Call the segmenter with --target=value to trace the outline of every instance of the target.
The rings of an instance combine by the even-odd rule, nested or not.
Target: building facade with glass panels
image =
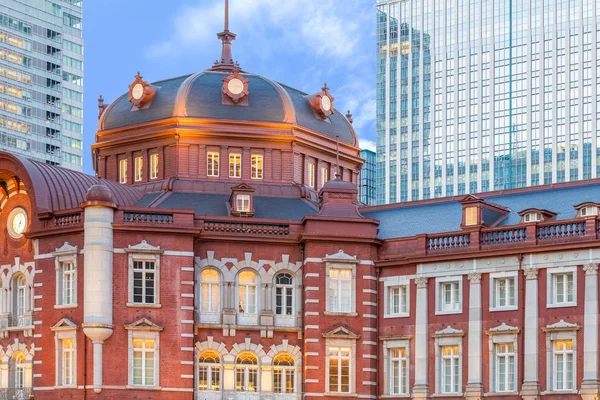
[[[392,1],[378,0],[377,6],[377,202],[381,204],[594,178],[599,175],[597,125],[598,93],[598,20],[600,5],[593,0],[497,0],[457,1],[430,0]]]
[[[44,0],[3,0],[0,4],[0,148],[36,160],[76,170],[82,170],[83,126],[83,50],[82,27],[82,0],[56,0],[52,2]]]
[[[376,153],[367,149],[362,149],[359,156],[365,160],[361,168],[359,175],[359,198],[362,203],[369,205],[375,205],[377,200],[376,195]]]

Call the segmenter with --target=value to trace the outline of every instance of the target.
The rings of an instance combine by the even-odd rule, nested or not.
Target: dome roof
[[[99,127],[100,131],[120,128],[175,117],[204,118],[239,121],[287,123],[306,128],[334,139],[338,136],[340,141],[353,145],[358,145],[355,131],[349,121],[337,110],[326,120],[319,118],[312,109],[305,93],[278,83],[259,75],[241,72],[240,75],[249,80],[248,104],[241,106],[222,103],[222,91],[223,79],[230,73],[209,70],[193,74],[155,82],[151,84],[159,88],[149,107],[133,111],[126,92],[105,109],[101,117]]]

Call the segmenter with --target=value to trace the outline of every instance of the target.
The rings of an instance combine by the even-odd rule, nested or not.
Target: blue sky
[[[230,0],[230,30],[239,35],[233,44],[233,57],[247,71],[263,75],[309,93],[318,92],[325,81],[336,99],[335,107],[344,113],[349,109],[353,111],[355,125],[363,148],[373,148],[375,139],[375,10],[373,0]],[[85,136],[84,171],[91,173],[90,145],[97,129],[97,98],[101,93],[108,103],[126,91],[138,69],[149,82],[205,70],[220,56],[220,44],[215,34],[223,30],[223,0],[87,0],[84,4],[85,72]]]

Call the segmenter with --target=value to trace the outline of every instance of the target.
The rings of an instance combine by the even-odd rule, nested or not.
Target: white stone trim
[[[150,304],[157,306],[161,305],[160,297],[161,277],[161,270],[160,265],[162,250],[158,247],[152,246],[144,240],[139,245],[131,246],[124,250],[128,253],[128,303],[135,307],[136,306],[142,306]],[[133,298],[133,265],[134,261],[149,262],[154,262],[154,303],[134,303]]]
[[[502,271],[502,272],[489,273],[489,311],[491,312],[500,311],[517,310],[519,305],[519,286],[518,271]],[[514,278],[515,303],[513,306],[509,306],[501,307],[496,305],[495,290],[496,279],[503,279],[505,278]]]
[[[407,339],[392,339],[383,341],[383,372],[382,381],[384,385],[384,394],[392,396],[402,396],[410,394],[410,388],[409,384],[410,380],[411,360],[410,349],[410,341]],[[407,393],[395,394],[391,394],[391,377],[390,372],[391,368],[390,359],[390,349],[402,348],[406,349],[406,356],[407,360],[406,371],[406,380],[405,385],[407,389]],[[374,368],[372,372],[378,372]]]
[[[577,374],[578,353],[577,334],[579,327],[577,324],[573,324],[560,320],[559,322],[547,326],[543,329],[546,333],[546,393],[555,393],[559,394],[564,393],[570,393],[576,390],[579,385]],[[573,356],[573,388],[564,390],[555,390],[554,373],[554,356],[553,341],[570,340],[572,341]]]
[[[546,271],[547,302],[546,307],[549,308],[574,307],[577,306],[577,288],[578,284],[577,277],[578,268],[575,266],[569,267],[562,267],[548,268]],[[562,274],[565,273],[573,273],[573,301],[557,304],[555,301],[553,288],[554,276],[558,274]]]
[[[462,314],[463,310],[463,303],[464,299],[463,288],[463,275],[457,275],[451,276],[437,277],[435,281],[435,298],[436,302],[435,315]],[[442,294],[440,290],[441,285],[447,283],[452,283],[457,281],[458,285],[459,309],[455,310],[442,310]]]
[[[55,308],[66,308],[71,307],[75,308],[78,307],[78,247],[69,245],[69,242],[65,242],[63,246],[55,250],[52,254],[55,259],[56,291]],[[63,270],[65,264],[72,264],[73,268],[73,302],[68,304],[63,304],[64,277]]]

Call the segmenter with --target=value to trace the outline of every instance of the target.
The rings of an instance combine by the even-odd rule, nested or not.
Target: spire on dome
[[[225,0],[224,31],[216,35],[222,42],[222,52],[220,60],[216,61],[211,70],[215,71],[232,72],[240,69],[239,65],[234,62],[232,54],[232,41],[238,36],[234,33],[229,31],[229,0]]]

